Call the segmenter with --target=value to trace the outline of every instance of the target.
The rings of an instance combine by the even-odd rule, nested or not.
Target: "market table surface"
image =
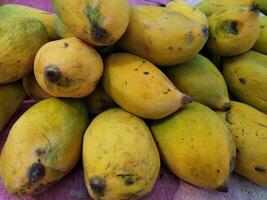
[[[156,185],[151,194],[141,199],[142,200],[267,200],[267,189],[256,185],[235,174],[231,178],[229,184],[229,193],[222,193],[215,191],[201,189],[188,184],[176,177],[164,167],[163,167]],[[21,200],[91,200],[86,190],[83,178],[82,166],[81,161],[76,168],[59,182],[52,187],[46,192],[37,196],[21,198]],[[15,3],[22,4],[43,9],[48,11],[52,11],[50,0],[0,0],[0,5],[8,3]],[[3,133],[0,134],[0,150],[1,150],[10,129],[17,118],[31,106],[33,105],[33,101],[26,101],[21,107],[7,126]],[[0,200],[17,200],[19,199],[9,194],[4,188],[1,179],[0,182]],[[132,4],[140,4],[145,1],[140,0],[132,0]],[[187,0],[191,3],[195,3],[197,0]],[[160,2],[167,2],[166,0]]]

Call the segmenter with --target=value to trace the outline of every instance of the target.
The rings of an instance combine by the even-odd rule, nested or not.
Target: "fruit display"
[[[182,0],[165,1],[143,0],[144,5],[139,5],[127,0],[101,0],[95,1],[51,0],[54,13],[24,5],[8,4],[0,6],[0,184],[0,200],[2,184],[6,192],[16,198],[25,198],[56,190],[58,184],[69,181],[68,176],[78,165],[82,169],[79,173],[85,194],[96,200],[156,199],[163,200],[160,193],[152,198],[146,195],[154,194],[158,187],[168,187],[181,179],[194,187],[218,194],[213,199],[219,199],[221,194],[232,190],[234,184],[230,183],[233,172],[243,177],[257,188],[267,187],[267,46],[267,3],[262,0],[203,0],[194,6]],[[171,183],[161,182],[163,176],[160,171],[166,167],[174,177],[179,179],[166,179]],[[69,190],[78,197],[68,199],[83,199],[82,194]],[[60,194],[53,199],[66,199]],[[27,104],[29,108],[22,108]],[[45,196],[44,200],[51,200]]]

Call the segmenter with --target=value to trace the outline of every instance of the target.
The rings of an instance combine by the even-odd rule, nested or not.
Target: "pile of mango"
[[[38,101],[18,119],[11,129],[0,156],[0,175],[6,189],[12,194],[19,196],[39,194],[52,187],[74,168],[82,155],[85,183],[91,197],[96,200],[116,200],[137,199],[151,192],[159,174],[161,162],[180,178],[195,186],[227,192],[229,177],[233,171],[260,185],[267,186],[267,17],[259,12],[267,14],[267,1],[259,0],[204,0],[194,7],[181,0],[173,0],[167,4],[130,6],[128,0],[93,0],[89,1],[75,0],[52,0],[56,14],[24,6],[8,4],[0,7],[0,132],[27,96]]]

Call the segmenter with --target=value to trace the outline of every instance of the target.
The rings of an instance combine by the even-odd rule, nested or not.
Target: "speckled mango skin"
[[[37,82],[33,73],[32,73],[30,74],[29,74],[24,77],[23,78],[23,86],[26,92],[29,97],[38,101],[52,97],[42,89]]]
[[[231,102],[232,107],[229,111],[225,112],[218,112],[219,116],[224,120],[230,129],[234,137],[236,146],[237,155],[235,171],[239,174],[245,177],[251,181],[258,184],[263,186],[267,186],[267,146],[266,142],[267,134],[267,115],[263,113],[248,105],[242,103],[236,102]]]
[[[267,56],[253,51],[248,51],[250,52],[226,59],[227,58],[223,59],[223,74],[227,84],[229,91],[240,101],[250,105],[267,114],[267,64],[266,66],[267,60]]]
[[[55,29],[58,36],[63,39],[65,38],[74,37],[74,36],[67,28],[62,22],[59,18],[59,17],[56,16],[55,23]]]
[[[33,68],[34,58],[37,52],[41,46],[48,42],[48,34],[46,29],[41,21],[35,18],[23,17],[10,17],[1,20],[0,23],[0,75],[0,84],[8,83],[16,81],[20,79],[27,74],[31,72]]]
[[[207,17],[208,17],[215,13],[233,6],[241,6],[250,7],[254,5],[255,4],[254,0],[202,0],[195,6],[204,13],[205,13]]]
[[[172,9],[179,12],[185,16],[191,19],[207,26],[209,26],[208,19],[206,15],[197,8],[194,7],[183,0],[171,0],[166,6],[166,8],[171,9]]]
[[[209,17],[210,32],[210,36],[207,45],[208,48],[213,54],[221,56],[232,56],[240,54],[245,52],[252,48],[256,41],[260,33],[259,11],[252,8],[236,6],[221,11],[216,13]]]
[[[186,63],[166,68],[164,71],[168,77],[178,89],[187,94],[191,96],[193,100],[199,102],[208,106],[211,108],[221,110],[225,110],[229,108],[230,104],[227,87],[224,79],[221,73],[213,63],[203,56],[198,54],[193,59]]]
[[[260,34],[257,40],[252,49],[257,52],[262,53],[267,55],[267,16],[260,16]]]
[[[55,9],[57,15],[70,31],[72,33],[77,37],[91,44],[99,46],[108,46],[113,44],[122,36],[126,29],[128,25],[130,18],[130,6],[128,0],[74,0],[53,0],[53,5]]]
[[[105,60],[105,68],[103,76],[103,85],[105,90],[116,103],[126,110],[140,117],[148,119],[159,119],[168,116],[191,101],[191,98],[179,91],[163,73],[156,66],[144,59],[127,53],[114,53]]]
[[[25,97],[25,92],[21,84],[22,83],[16,82],[14,83],[0,85],[0,134],[3,129],[12,116],[16,111],[22,103]]]
[[[230,174],[234,168],[235,154],[236,154],[233,136],[226,125],[212,110],[205,106],[195,102],[194,102],[174,114],[162,120],[151,122],[150,127],[151,129],[161,154],[161,158],[171,171],[179,177],[192,184],[203,188],[216,189],[223,191],[227,191],[227,184]]]
[[[114,108],[106,111],[97,116],[92,122],[86,132],[84,137],[83,152],[84,175],[87,188],[91,197],[96,200],[100,199],[105,200],[136,199],[148,194],[153,188],[158,176],[160,167],[160,161],[159,154],[151,133],[149,129],[143,120],[119,108]]]
[[[118,45],[123,49],[131,53],[144,58],[156,65],[161,66],[166,66],[178,64],[188,61],[196,54],[197,54],[207,41],[208,37],[208,27],[185,16],[175,10],[161,7],[151,6],[145,6],[140,5],[136,6],[132,6],[132,13],[130,23],[125,34],[123,36],[119,41]]]
[[[53,40],[58,39],[58,35],[57,35],[54,27],[55,19],[55,15],[49,12],[42,10],[26,6],[15,4],[6,4],[0,7],[0,19],[2,19],[13,16],[36,17],[35,18],[39,19],[43,23],[47,30],[49,35],[50,40]]]
[[[72,37],[60,40],[50,42],[43,46],[38,52],[35,59],[34,68],[34,72],[36,79],[38,83],[41,87],[45,91],[52,96],[56,97],[77,98],[86,97],[92,92],[93,92],[102,75],[103,71],[103,62],[101,57],[93,47],[83,42],[77,38]]]
[[[51,98],[42,101],[36,104],[23,114],[14,125],[11,130],[2,152],[0,160],[0,172],[5,188],[12,194],[19,196],[37,194],[42,192],[59,180],[73,169],[80,157],[82,143],[82,139],[88,125],[88,118],[86,109],[83,103],[79,100],[72,100]]]

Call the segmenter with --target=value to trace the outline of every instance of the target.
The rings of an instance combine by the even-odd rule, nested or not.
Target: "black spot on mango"
[[[246,79],[244,78],[239,78],[239,82],[243,84],[246,84]]]
[[[202,30],[203,33],[205,38],[208,38],[209,36],[209,30],[207,26],[205,25],[203,25]]]
[[[104,193],[106,188],[106,184],[104,178],[103,178],[99,176],[95,176],[91,178],[90,178],[89,182],[91,190],[98,196],[104,196]]]
[[[265,168],[257,166],[253,169],[255,169],[255,171],[262,173],[266,173],[267,172]]]
[[[29,168],[28,173],[28,175],[29,183],[36,183],[40,181],[45,175],[45,167],[40,163],[35,163]]]
[[[47,65],[49,66],[45,67],[44,71],[44,75],[46,80],[53,83],[58,81],[61,78],[62,74],[58,66],[56,65],[50,64],[52,65]]]

